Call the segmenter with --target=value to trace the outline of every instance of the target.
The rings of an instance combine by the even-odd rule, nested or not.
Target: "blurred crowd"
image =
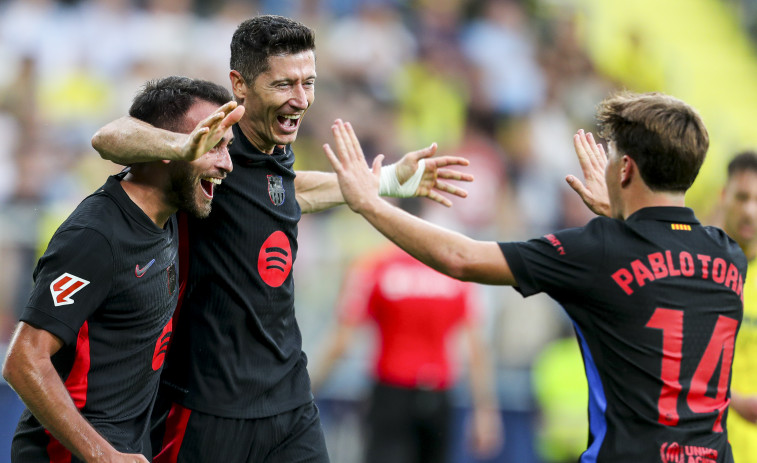
[[[578,128],[594,131],[594,106],[615,89],[647,90],[600,75],[581,41],[575,1],[513,0],[0,0],[0,260],[6,270],[0,280],[0,346],[6,343],[29,294],[33,267],[56,227],[79,202],[121,167],[102,160],[90,146],[90,138],[101,125],[126,113],[134,94],[146,80],[173,74],[207,79],[228,85],[229,41],[239,22],[258,13],[279,14],[297,19],[316,30],[317,78],[315,103],[306,116],[295,146],[298,169],[331,170],[320,146],[330,140],[330,123],[337,117],[353,122],[368,158],[383,152],[391,163],[404,153],[437,142],[440,154],[466,156],[476,181],[468,186],[468,199],[453,199],[453,209],[423,203],[425,218],[479,238],[505,241],[539,236],[551,230],[585,224],[592,216],[563,179],[569,173],[581,175],[572,148],[572,135]],[[306,353],[314,350],[331,319],[338,289],[350,262],[386,241],[345,207],[326,212],[302,217],[297,269],[297,309]],[[537,296],[524,300],[512,289],[480,287],[485,331],[497,369],[504,371],[528,370],[545,344],[564,335],[568,321],[547,297]],[[502,398],[503,407],[522,405],[522,397]],[[738,2],[746,11],[753,2]]]

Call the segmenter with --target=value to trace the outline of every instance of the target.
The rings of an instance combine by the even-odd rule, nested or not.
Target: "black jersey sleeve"
[[[595,276],[602,266],[604,251],[604,239],[602,230],[606,228],[601,219],[595,219],[585,227],[567,229],[525,242],[501,242],[499,245],[517,282],[516,289],[524,296],[545,292],[558,299],[587,287],[586,282]]]
[[[80,228],[56,233],[50,242],[46,251],[40,259],[34,272],[35,285],[28,303],[21,316],[21,320],[38,328],[48,331],[62,339],[67,345],[75,342],[80,328],[87,319],[103,302],[110,292],[113,275],[113,257],[110,245],[104,236],[98,232],[87,228]]]

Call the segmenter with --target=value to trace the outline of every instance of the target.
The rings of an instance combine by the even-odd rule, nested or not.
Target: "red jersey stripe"
[[[163,443],[163,447],[159,454],[153,459],[154,463],[176,463],[186,430],[190,415],[192,411],[174,402],[166,420],[166,428]]]

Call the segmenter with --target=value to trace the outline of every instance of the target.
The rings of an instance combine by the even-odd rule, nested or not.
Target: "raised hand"
[[[230,101],[218,108],[218,110],[200,122],[190,134],[186,142],[181,149],[182,159],[190,162],[200,157],[215,147],[224,136],[229,128],[240,120],[245,110],[243,106],[238,106],[235,101]]]
[[[597,143],[591,133],[585,133],[582,128],[573,137],[574,146],[584,177],[584,183],[572,175],[567,175],[566,180],[573,190],[577,192],[588,208],[598,215],[609,216],[610,212],[609,196],[605,179],[605,167],[607,163],[607,156],[602,145]]]
[[[396,175],[399,183],[403,184],[412,177],[418,167],[420,160],[424,159],[424,171],[414,196],[421,197],[427,197],[448,207],[452,205],[451,201],[438,192],[443,191],[463,198],[467,196],[467,191],[454,185],[441,180],[473,181],[472,175],[449,169],[442,169],[447,166],[456,165],[466,166],[470,163],[466,158],[450,156],[432,157],[436,152],[437,147],[435,143],[426,148],[408,153],[396,163]]]
[[[323,149],[337,176],[344,200],[353,211],[358,212],[369,205],[372,200],[379,200],[378,192],[380,171],[383,155],[378,155],[373,162],[373,167],[369,169],[359,142],[350,124],[337,119],[332,126],[332,133],[334,137],[336,153],[329,144],[324,144]]]

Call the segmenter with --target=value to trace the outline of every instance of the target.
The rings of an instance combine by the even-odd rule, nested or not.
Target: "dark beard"
[[[206,208],[204,203],[200,205],[196,199],[198,183],[195,183],[196,178],[188,163],[173,163],[173,168],[171,172],[171,184],[174,197],[174,202],[179,210],[182,210],[196,218],[206,218],[210,212],[209,204]]]

